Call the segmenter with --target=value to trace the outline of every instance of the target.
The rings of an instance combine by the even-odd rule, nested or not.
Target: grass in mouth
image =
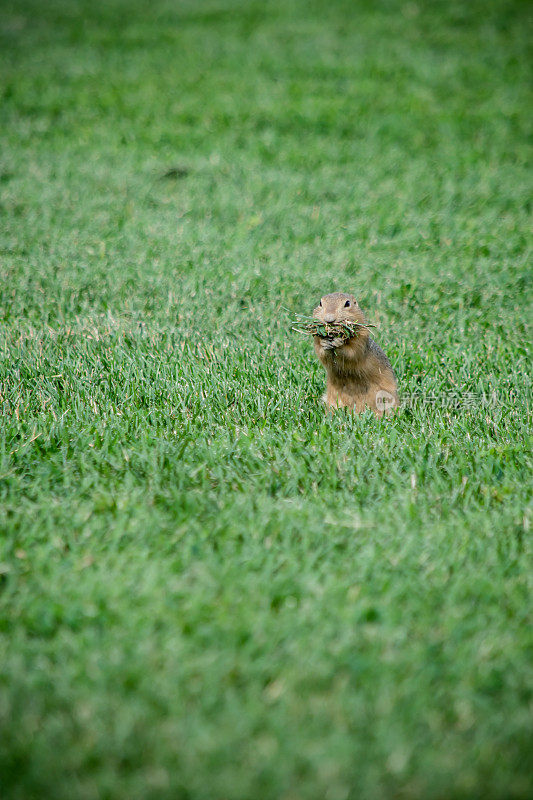
[[[352,321],[342,321],[330,323],[326,323],[309,316],[301,315],[297,315],[297,319],[292,323],[292,329],[298,332],[323,338],[331,339],[338,338],[345,342],[358,335],[359,331],[363,328],[368,329],[375,326],[371,324],[365,324]]]

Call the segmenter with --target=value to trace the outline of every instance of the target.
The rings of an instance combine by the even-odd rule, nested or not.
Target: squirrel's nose
[[[334,314],[328,314],[324,316],[324,321],[327,323],[331,323],[335,321],[336,317],[336,315]]]

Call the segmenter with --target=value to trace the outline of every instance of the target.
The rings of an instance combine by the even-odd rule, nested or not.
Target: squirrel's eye
[[[344,307],[350,307],[351,304],[349,300],[347,300],[344,305]]]
[[[319,306],[322,307],[322,302],[320,299]]]

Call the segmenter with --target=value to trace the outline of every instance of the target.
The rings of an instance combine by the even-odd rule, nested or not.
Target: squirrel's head
[[[347,321],[365,323],[365,317],[357,301],[353,295],[345,293],[336,292],[322,297],[318,305],[313,311],[313,317],[325,323],[331,323]]]

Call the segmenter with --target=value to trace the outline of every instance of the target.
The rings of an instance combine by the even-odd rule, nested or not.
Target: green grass
[[[530,229],[528,4],[498,1],[400,2],[193,0],[3,1],[1,5],[0,327],[0,794],[3,800],[330,800],[528,798],[533,794],[531,581],[528,340]],[[339,289],[357,295],[397,373],[405,407],[392,419],[324,413],[319,400],[325,380],[308,339],[290,331],[296,313],[309,314],[321,294]]]

